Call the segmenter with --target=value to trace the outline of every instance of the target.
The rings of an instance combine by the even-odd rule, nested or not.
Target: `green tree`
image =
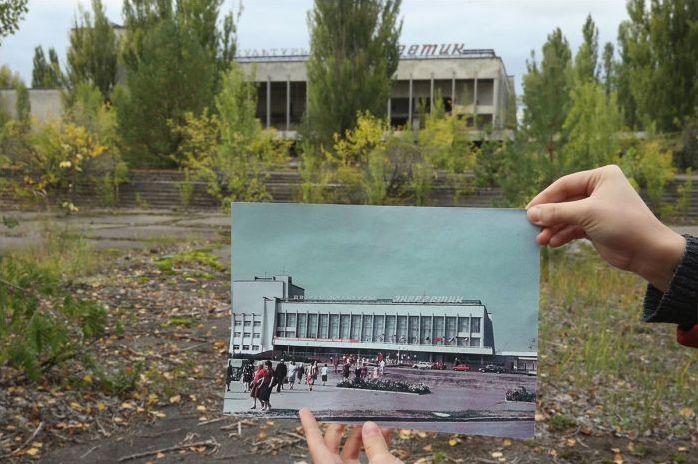
[[[5,0],[0,3],[0,45],[2,42],[2,38],[6,37],[15,33],[18,29],[19,23],[27,12],[28,10],[27,4],[29,0]]]
[[[177,161],[175,157],[180,139],[171,129],[171,120],[176,125],[182,123],[184,114],[191,111],[197,117],[212,100],[212,80],[211,63],[198,41],[173,20],[163,20],[147,33],[142,43],[140,64],[127,74],[127,87],[119,91],[114,98],[120,130],[124,143],[124,157],[130,164],[140,166],[174,166]]]
[[[68,69],[68,76],[71,87],[75,87],[79,82],[89,82],[100,90],[105,100],[110,100],[116,80],[118,43],[115,33],[107,17],[101,0],[92,0],[92,12],[84,11],[81,6],[79,13],[80,19],[76,18],[70,36],[70,45],[67,53]]]
[[[60,65],[56,51],[53,47],[49,48],[49,60],[47,61],[43,48],[40,46],[36,46],[33,60],[32,83],[32,88],[54,89],[62,86],[63,77],[60,69]]]
[[[602,81],[607,99],[610,98],[611,93],[614,89],[615,72],[614,49],[613,43],[607,42],[604,47],[602,62],[602,72],[603,70]]]
[[[627,6],[629,19],[620,24],[618,36],[620,60],[617,74],[619,101],[624,113],[626,123],[631,127],[649,129],[653,126],[660,131],[675,131],[681,128],[686,121],[696,116],[698,105],[698,70],[695,64],[698,60],[698,2],[691,0],[653,0],[648,8],[644,0],[630,0]]]
[[[539,66],[535,60],[535,56],[532,51],[532,60],[527,63],[527,72],[523,78],[524,95],[522,99],[525,106],[523,118],[522,136],[533,140],[545,153],[551,163],[555,162],[560,147],[564,142],[563,125],[571,102],[570,97],[570,91],[572,83],[571,72],[571,53],[568,42],[558,27],[549,36],[543,47],[543,57]]]
[[[344,134],[355,126],[357,114],[367,112],[379,118],[385,114],[391,89],[392,77],[397,68],[399,57],[398,43],[403,23],[399,18],[401,0],[348,0],[339,2],[332,0],[316,0],[313,9],[307,17],[311,38],[311,52],[307,65],[309,101],[306,117],[306,136],[328,146],[332,144],[333,134]]]
[[[588,15],[582,29],[583,37],[583,42],[578,51],[575,57],[575,77],[580,80],[597,80],[598,76],[597,70],[598,64],[598,30],[591,16],[592,15]]]

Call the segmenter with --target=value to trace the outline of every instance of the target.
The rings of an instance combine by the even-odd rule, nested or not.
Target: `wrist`
[[[641,268],[637,273],[647,280],[651,284],[662,292],[667,292],[675,270],[682,260],[685,252],[686,245],[686,241],[684,237],[662,224],[662,230],[657,232],[652,239],[652,245],[647,248],[646,258]]]

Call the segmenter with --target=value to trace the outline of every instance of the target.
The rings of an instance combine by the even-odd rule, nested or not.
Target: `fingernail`
[[[536,206],[528,210],[528,216],[529,220],[535,224],[539,224],[540,220],[540,207]]]
[[[364,433],[369,436],[380,435],[381,433],[380,429],[376,423],[374,422],[369,421],[364,424]]]

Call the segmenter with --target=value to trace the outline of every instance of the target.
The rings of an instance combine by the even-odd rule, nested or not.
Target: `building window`
[[[256,327],[261,327],[261,321],[254,321],[253,326]]]
[[[256,351],[260,349],[259,345],[254,345],[253,344],[252,349]]]
[[[406,343],[408,334],[407,331],[407,316],[397,316],[397,339],[398,343]]]
[[[261,334],[259,333],[254,333],[253,336],[254,339],[258,339],[261,338]]]
[[[287,330],[292,330],[295,334],[296,330],[296,314],[287,314],[287,325],[286,323]]]
[[[468,333],[469,331],[469,322],[470,322],[468,317],[459,317],[458,320],[458,332],[461,333]]]
[[[395,335],[396,325],[396,316],[387,316],[385,324],[386,325],[385,330],[385,341],[388,342],[395,343],[396,341]]]
[[[249,321],[244,321],[244,324],[242,325],[246,326],[246,327],[251,325],[251,321],[247,320]]]
[[[242,345],[242,350],[249,350],[249,345]]]
[[[277,316],[277,327],[282,328],[285,330],[286,324],[286,314],[284,313],[278,313]]]
[[[472,332],[479,333],[480,331],[480,318],[473,317],[471,320],[471,330]]]
[[[276,331],[277,337],[285,337],[286,331],[282,329],[280,329]]]
[[[410,316],[409,321],[409,337],[408,343],[419,343],[419,329],[420,327],[419,316]]]
[[[444,318],[441,316],[435,316],[434,321],[433,336],[436,342],[443,342],[445,334],[444,333]]]
[[[320,317],[320,329],[319,338],[325,339],[329,338],[328,334],[329,326],[329,315],[325,314],[321,314]]]
[[[456,323],[457,325],[456,317],[446,317],[446,329],[445,333],[446,341],[450,344],[455,344],[456,330]]]
[[[250,332],[246,332],[242,335],[245,337],[250,337],[251,333]]]
[[[316,314],[312,314],[308,315],[309,320],[308,323],[308,335],[306,335],[310,338],[317,338],[318,315]]]
[[[421,336],[422,338],[421,343],[428,344],[432,344],[431,333],[431,317],[421,317]]]
[[[233,345],[233,350],[238,350],[240,349],[240,345]]]
[[[374,316],[374,323],[373,340],[377,342],[384,342],[384,317],[380,316]]]
[[[340,339],[349,339],[351,332],[351,327],[350,325],[351,321],[351,317],[348,313],[340,316]]]
[[[363,322],[363,336],[362,341],[371,342],[372,338],[373,316],[371,315],[364,315]]]
[[[299,314],[298,317],[298,326],[299,328],[298,333],[298,337],[301,338],[306,338],[307,336],[307,314]]]
[[[481,346],[480,341],[482,340],[478,337],[474,337],[470,338],[470,347],[479,347]]]
[[[330,333],[329,338],[334,339],[338,339],[339,337],[339,315],[337,314],[331,314],[330,317]]]

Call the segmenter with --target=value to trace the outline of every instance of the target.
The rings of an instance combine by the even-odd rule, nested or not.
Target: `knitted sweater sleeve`
[[[678,328],[677,334],[679,342],[685,345],[698,347],[698,238],[686,235],[686,249],[681,262],[674,273],[667,292],[663,293],[652,285],[648,285],[644,300],[644,308],[643,321],[648,322],[661,322],[677,324]]]

